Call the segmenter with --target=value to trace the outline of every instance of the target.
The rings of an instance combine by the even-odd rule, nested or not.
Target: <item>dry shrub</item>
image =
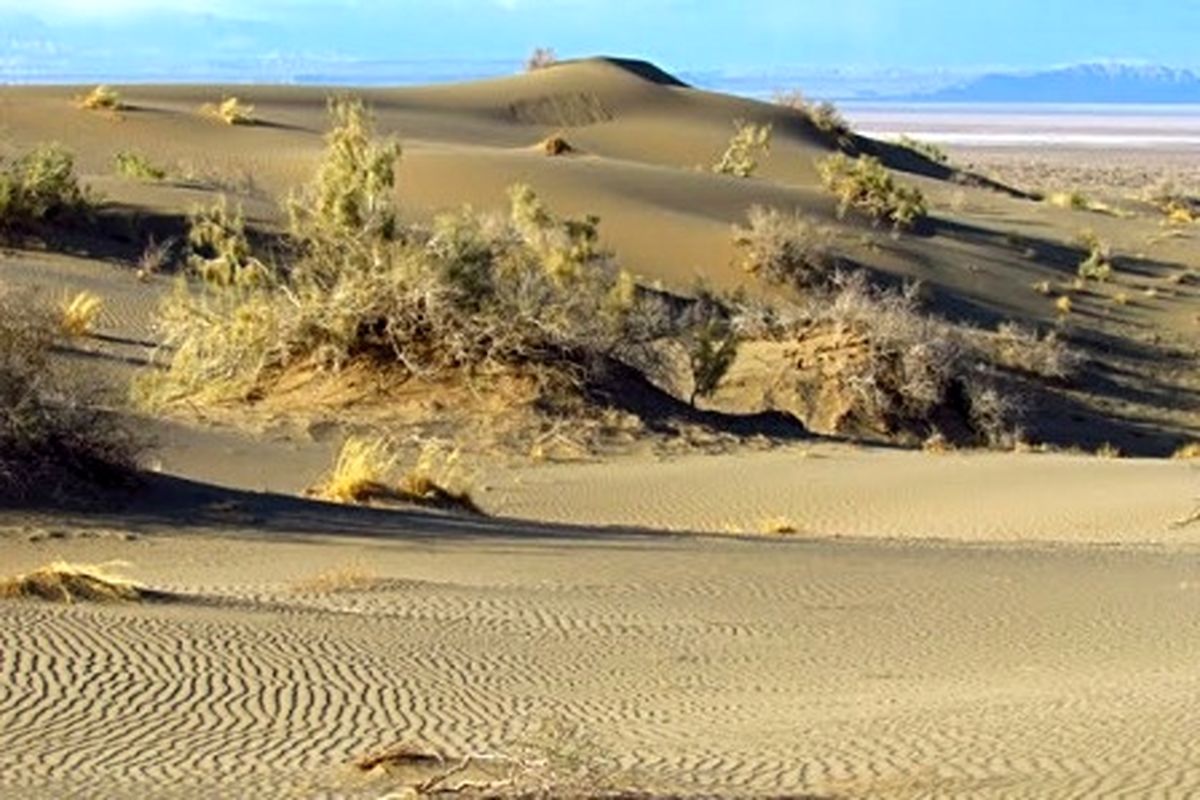
[[[1055,207],[1068,210],[1083,211],[1090,211],[1093,207],[1092,201],[1084,194],[1078,190],[1070,190],[1072,191],[1056,192],[1052,193],[1046,198],[1046,202]]]
[[[243,102],[235,96],[231,96],[224,99],[218,104],[206,104],[201,108],[201,112],[228,125],[254,125],[256,121],[253,115],[255,110],[254,106]]]
[[[773,100],[777,104],[804,114],[816,129],[830,138],[840,147],[847,145],[852,132],[851,127],[836,105],[829,101],[811,102],[799,91],[777,92]]]
[[[526,72],[534,72],[546,69],[555,65],[559,62],[555,49],[546,47],[536,47],[527,58],[524,65]]]
[[[736,359],[740,342],[727,309],[714,297],[707,292],[702,291],[696,301],[690,306],[680,327],[679,335],[686,351],[691,382],[689,402],[694,408],[699,398],[713,395]]]
[[[28,232],[48,223],[71,222],[90,213],[90,200],[76,178],[73,154],[57,145],[43,145],[7,163],[0,162],[0,232]]]
[[[90,110],[119,111],[125,108],[120,93],[106,85],[98,85],[89,92],[76,98],[76,104],[83,109]]]
[[[772,308],[743,306],[733,321],[742,338],[803,343],[807,341],[826,342],[843,355],[834,357],[825,345],[819,345],[813,361],[796,363],[797,392],[804,406],[793,414],[817,413],[812,405],[819,397],[835,398],[839,409],[833,427],[840,432],[922,440],[939,432],[950,441],[1004,446],[1017,435],[1023,408],[987,357],[963,331],[942,320],[920,313],[915,286],[902,293],[871,286],[862,273],[836,276],[833,290],[808,299],[805,304]]]
[[[950,160],[949,156],[943,149],[932,143],[915,139],[906,135],[901,135],[897,141],[899,145],[937,164],[946,165]]]
[[[104,302],[102,298],[94,293],[86,291],[82,291],[63,301],[61,308],[60,326],[63,333],[70,337],[82,337],[88,335],[92,330],[103,309]]]
[[[748,213],[747,227],[735,226],[734,241],[742,255],[742,266],[747,272],[764,278],[773,283],[792,287],[802,291],[817,288],[827,288],[841,262],[834,251],[834,231],[799,213],[786,214],[775,209],[753,206]]]
[[[725,151],[713,168],[713,172],[740,178],[750,178],[758,168],[760,158],[769,153],[773,129],[770,124],[760,125],[738,119],[734,121],[735,131]]]
[[[114,574],[113,569],[124,565],[119,562],[104,564],[75,564],[59,561],[33,571],[11,578],[0,580],[0,598],[16,599],[21,598],[38,599],[50,602],[70,604],[78,602],[112,603],[117,602],[138,602],[145,597],[145,591],[139,584]]]
[[[1074,305],[1072,300],[1069,295],[1064,294],[1056,299],[1055,304],[1055,309],[1059,316],[1066,316],[1072,313]]]
[[[1011,321],[1000,325],[994,334],[977,334],[976,341],[981,350],[989,354],[993,362],[1007,369],[1024,372],[1040,377],[1053,380],[1068,380],[1076,375],[1082,363],[1080,354],[1066,345],[1055,331],[1040,335],[1033,329]]]
[[[129,487],[138,447],[133,437],[113,416],[98,409],[86,387],[65,384],[51,368],[50,354],[62,333],[57,315],[25,297],[0,294],[0,505],[45,502],[83,502],[100,499],[104,491]]]
[[[312,186],[291,199],[293,261],[278,269],[253,271],[262,279],[230,280],[211,281],[201,290],[182,284],[164,306],[159,322],[172,356],[168,370],[142,384],[150,400],[243,398],[261,389],[288,367],[307,366],[336,371],[356,362],[398,368],[412,376],[438,378],[453,374],[468,378],[520,368],[544,377],[547,386],[578,386],[619,349],[644,341],[639,298],[631,279],[614,269],[609,254],[599,247],[596,218],[563,219],[550,212],[528,186],[513,187],[508,217],[463,211],[442,215],[431,226],[398,228],[392,198],[396,146],[374,142],[362,103],[343,101],[333,104],[334,124],[329,153]],[[203,235],[193,228],[193,246],[201,239],[211,253],[196,269],[203,273],[207,263],[243,265],[249,257],[239,220],[217,214]]]
[[[570,154],[575,152],[575,148],[569,143],[563,135],[559,134],[554,134],[543,140],[538,146],[547,156],[556,157]]]
[[[908,229],[925,217],[927,210],[923,194],[915,187],[898,184],[879,159],[865,155],[852,159],[841,153],[837,153],[819,162],[818,166],[823,184],[838,200],[838,215],[843,216],[852,209],[858,210],[877,222],[890,222],[896,230]]]

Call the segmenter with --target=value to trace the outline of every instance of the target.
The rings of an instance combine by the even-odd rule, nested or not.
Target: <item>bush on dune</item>
[[[799,213],[786,214],[775,209],[755,206],[748,211],[746,227],[734,226],[734,242],[741,254],[743,268],[750,273],[764,278],[774,284],[788,286],[804,291],[828,286],[841,262],[834,250],[834,231]]]
[[[851,210],[858,210],[877,222],[889,222],[898,230],[910,228],[927,214],[924,196],[918,188],[898,184],[879,159],[871,156],[860,156],[853,160],[840,152],[821,161],[818,165],[823,185],[838,199],[838,212],[841,217]]]
[[[28,232],[48,223],[68,221],[89,214],[90,202],[75,173],[74,157],[70,152],[56,145],[43,145],[6,163],[0,162],[0,233]]]
[[[58,315],[21,296],[0,295],[0,503],[10,504],[46,501],[84,501],[95,498],[102,490],[127,485],[138,450],[135,440],[112,415],[97,409],[79,387],[66,385],[54,375],[49,356],[61,335]]]
[[[722,156],[713,167],[713,172],[740,178],[751,178],[759,166],[759,159],[769,152],[773,129],[770,124],[760,125],[737,119],[734,123],[735,132]]]
[[[599,248],[596,218],[564,219],[552,214],[529,187],[514,187],[508,216],[461,211],[440,216],[429,226],[399,226],[392,200],[398,145],[374,140],[365,107],[354,101],[335,102],[328,154],[313,184],[290,200],[293,259],[283,267],[262,270],[262,279],[209,281],[200,287],[181,283],[162,311],[161,328],[173,355],[167,371],[143,384],[151,400],[165,401],[175,397],[246,397],[292,366],[337,370],[355,362],[366,362],[421,377],[472,376],[512,369],[528,370],[548,383],[580,386],[593,369],[620,349],[642,339],[638,296],[631,281],[613,268],[608,254]],[[192,234],[194,239],[227,241],[229,231],[218,224],[221,236]],[[223,261],[241,263],[244,253],[235,230],[234,257]]]

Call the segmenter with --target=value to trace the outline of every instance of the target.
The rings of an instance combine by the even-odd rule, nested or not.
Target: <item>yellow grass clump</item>
[[[462,464],[460,448],[451,448],[439,442],[429,442],[424,445],[414,465],[402,477],[399,487],[400,496],[411,502],[438,507],[472,511],[479,510],[469,494],[470,476]]]
[[[759,521],[758,529],[761,533],[771,535],[789,535],[798,533],[800,528],[789,518],[782,516],[766,517]]]
[[[575,148],[570,144],[562,134],[554,134],[539,142],[539,148],[548,156],[554,157],[559,156],[568,155],[575,152]]]
[[[77,98],[76,102],[82,108],[88,110],[96,110],[119,111],[125,107],[123,103],[119,92],[106,85],[98,85],[88,93]]]
[[[60,324],[64,333],[71,337],[82,337],[88,335],[92,330],[103,309],[104,302],[102,298],[94,293],[82,290],[62,303]]]
[[[1055,302],[1055,310],[1061,315],[1068,315],[1072,313],[1073,307],[1073,303],[1070,297],[1066,295],[1062,295]]]
[[[296,581],[290,587],[293,594],[327,594],[363,590],[376,585],[379,581],[378,576],[368,569],[358,566],[344,566],[326,570],[308,578]]]
[[[344,441],[328,480],[315,491],[316,496],[338,503],[360,503],[390,493],[387,483],[390,474],[394,472],[397,464],[397,457],[391,445],[383,439],[353,436]]]
[[[114,575],[110,570],[126,565],[120,562],[104,564],[75,564],[59,561],[27,573],[0,581],[0,597],[11,599],[28,598],[67,604],[78,602],[138,602],[144,598],[144,590],[140,585],[125,578]]]
[[[1172,457],[1179,460],[1191,460],[1200,458],[1200,441],[1194,441],[1183,445],[1177,449]]]
[[[254,106],[243,102],[234,95],[225,99],[220,104],[205,104],[202,108],[202,113],[219,120],[228,125],[255,125],[254,112]]]

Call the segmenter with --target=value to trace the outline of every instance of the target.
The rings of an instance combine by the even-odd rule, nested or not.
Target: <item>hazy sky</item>
[[[37,63],[53,63],[59,70],[87,69],[99,59],[116,59],[136,70],[250,57],[415,60],[517,60],[535,45],[553,45],[561,56],[599,54],[639,55],[671,69],[754,68],[778,65],[885,68],[1034,67],[1104,59],[1133,60],[1192,67],[1200,65],[1200,0],[809,0],[164,0],[0,0],[0,76]]]

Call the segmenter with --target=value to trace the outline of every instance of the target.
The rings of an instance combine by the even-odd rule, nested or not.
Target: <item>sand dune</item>
[[[476,450],[478,517],[331,507],[298,499],[324,473],[344,432],[369,423],[403,436],[403,419],[349,407],[183,413],[166,420],[135,415],[135,427],[157,439],[147,466],[166,475],[122,514],[1,513],[0,577],[54,561],[130,561],[129,573],[172,600],[138,605],[59,607],[24,601],[0,602],[0,795],[19,797],[379,797],[395,787],[351,773],[350,760],[402,740],[451,755],[511,749],[539,719],[577,723],[630,783],[700,796],[979,797],[1192,796],[1200,786],[1191,710],[1197,689],[1197,527],[1173,525],[1195,511],[1194,462],[1068,454],[921,452],[859,446],[756,423],[760,398],[719,394],[698,418],[720,421],[702,449],[674,419],[622,453],[581,463],[538,463]],[[932,201],[929,229],[896,237],[853,216],[839,221],[814,169],[831,144],[801,116],[777,107],[691,89],[646,64],[600,58],[515,77],[453,86],[362,90],[382,131],[403,141],[397,199],[406,218],[423,219],[462,205],[501,210],[507,186],[527,181],[560,213],[601,215],[604,243],[643,281],[686,294],[700,279],[717,288],[772,293],[737,264],[730,231],[754,203],[803,212],[834,228],[840,251],[885,282],[921,280],[933,311],[990,328],[1007,319],[1056,331],[1085,354],[1088,381],[1054,387],[1056,404],[1038,408],[1034,424],[1061,443],[1163,457],[1195,435],[1195,252],[1191,228],[1165,235],[1158,210],[1134,203],[1107,214],[1056,208],[865,141]],[[131,108],[113,116],[75,109],[76,87],[0,87],[3,154],[54,139],[75,150],[88,183],[105,197],[98,233],[0,253],[0,284],[35,290],[51,302],[84,289],[106,300],[94,334],[62,346],[55,367],[104,382],[116,407],[160,344],[153,316],[175,275],[135,276],[145,232],[179,237],[187,209],[228,194],[264,236],[284,224],[279,198],[308,179],[322,151],[328,88],[135,86],[122,89]],[[1115,277],[1077,290],[1068,319],[1034,283],[1073,281],[1081,229],[1095,228],[1121,256]],[[738,118],[774,124],[773,150],[753,181],[710,172]],[[230,128],[200,113],[200,105],[233,94],[254,104],[261,125]],[[113,155],[131,147],[172,171],[165,182],[143,182],[114,175]],[[338,592],[295,591],[314,575],[346,568],[367,578]],[[575,152],[551,159],[535,146],[549,134],[563,135]]]

